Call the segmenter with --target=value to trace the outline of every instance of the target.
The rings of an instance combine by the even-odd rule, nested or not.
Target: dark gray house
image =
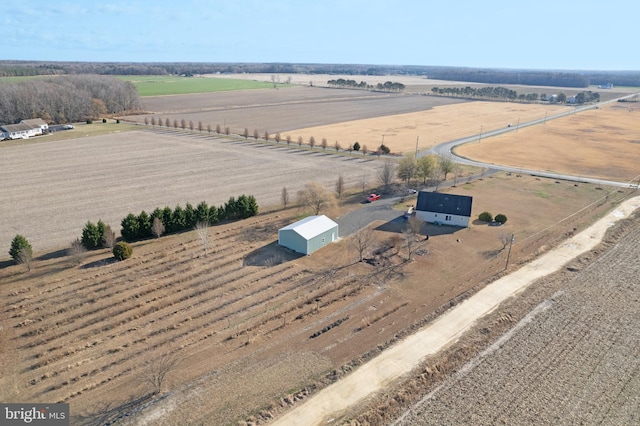
[[[472,208],[472,197],[445,193],[419,191],[416,207],[416,217],[426,222],[430,223],[450,225],[462,227],[468,227]]]

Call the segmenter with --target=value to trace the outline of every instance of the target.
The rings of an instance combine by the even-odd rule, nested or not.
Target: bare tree
[[[341,146],[339,142],[337,140],[334,145],[334,147],[337,153],[341,148]]]
[[[332,206],[335,201],[335,199],[331,193],[323,186],[319,183],[315,182],[311,182],[306,184],[304,189],[298,192],[298,199],[300,203],[312,209],[315,215],[319,214],[321,210]]]
[[[256,129],[255,128],[253,135],[253,136],[256,141],[259,137],[259,131]]]
[[[198,123],[198,131],[201,132],[203,131],[203,124],[200,120]]]
[[[345,184],[344,183],[344,179],[342,175],[339,175],[339,176],[336,182],[335,189],[337,196],[337,198],[341,198],[342,193],[344,192],[344,188]]]
[[[351,155],[354,149],[353,144],[350,144],[347,148],[348,151]]]
[[[154,217],[152,224],[151,230],[154,236],[158,238],[165,233],[165,227],[161,219],[157,217]]]
[[[297,141],[299,146],[301,146],[303,144],[303,140],[302,136],[299,136]]]
[[[221,134],[221,127],[218,123],[216,126],[216,130],[215,130],[217,134]]]
[[[208,124],[207,126],[207,130],[210,135],[212,132],[212,128],[211,124]]]
[[[287,209],[286,208],[289,203],[289,194],[287,189],[286,186],[282,188],[281,195],[281,200],[283,207],[283,209]]]
[[[181,119],[180,127],[184,130],[186,129],[186,121],[185,119]]]
[[[194,129],[194,125],[192,120],[190,120],[189,123],[189,128],[192,132]]]
[[[67,252],[69,256],[73,259],[75,263],[80,264],[87,250],[81,243],[80,239],[76,239],[71,243],[69,248]]]
[[[243,137],[246,139],[248,139],[249,135],[249,131],[248,128],[244,128]]]
[[[178,358],[177,354],[166,354],[148,363],[147,376],[147,382],[152,386],[154,395],[160,394],[162,392],[164,384],[169,373],[174,370],[178,362]]]
[[[502,244],[503,245],[502,250],[504,250],[505,249],[507,245],[509,245],[512,239],[512,234],[506,233],[501,233],[498,237],[499,240]]]
[[[270,139],[270,135],[268,131],[265,131],[264,134],[264,139],[265,141],[269,141]]]
[[[286,136],[286,141],[287,145],[291,145],[290,144],[292,140],[291,136],[289,135]]]
[[[105,248],[113,249],[114,246],[116,241],[115,231],[113,231],[109,225],[106,225],[104,231],[102,239],[102,243]]]
[[[198,222],[195,227],[198,233],[200,239],[203,246],[204,252],[204,257],[208,256],[207,255],[209,240],[209,233],[208,224],[204,222]]]
[[[422,227],[422,226],[424,222],[414,215],[409,217],[407,221],[407,227],[409,228],[410,232],[414,234],[414,236],[416,236],[420,234]]]
[[[454,172],[455,165],[455,161],[452,155],[447,153],[443,154],[438,154],[438,167],[444,176],[444,180],[446,180],[448,173]]]
[[[363,156],[366,156],[367,152],[368,154],[368,149],[366,145],[363,144],[361,150],[363,154]]]
[[[19,251],[17,256],[15,260],[17,264],[19,264],[24,265],[24,266],[28,272],[32,270],[31,269],[33,258],[32,251],[28,248],[24,247],[19,250]]]
[[[280,143],[281,141],[281,137],[280,133],[276,133],[275,138],[274,136],[274,141],[275,139],[276,143]]]
[[[454,174],[454,178],[453,187],[456,187],[457,185],[458,178],[461,177],[462,172],[462,168],[458,165],[455,165],[453,172]]]
[[[374,240],[373,237],[373,231],[369,228],[364,228],[356,232],[353,237],[352,244],[357,251],[359,256],[359,262],[363,261],[367,250],[372,244]]]
[[[165,121],[165,127],[169,128],[171,125],[170,119],[168,118],[166,118]]]
[[[156,125],[156,121],[155,117],[151,117],[151,125],[154,126]]]
[[[416,238],[415,234],[411,231],[409,227],[407,227],[403,232],[404,239],[405,243],[405,246],[407,250],[407,259],[408,261],[412,260],[414,245],[415,247],[415,238]]]
[[[227,126],[225,128],[225,133],[227,136],[230,135],[230,128],[231,127]]]
[[[379,180],[386,190],[393,182],[395,171],[395,163],[389,159],[385,159],[383,166],[379,171],[378,176]]]
[[[173,127],[177,129],[178,127],[178,123],[177,119],[174,119],[173,122]]]
[[[145,126],[147,126],[149,124],[149,120],[147,116],[146,118],[145,116],[144,121]]]

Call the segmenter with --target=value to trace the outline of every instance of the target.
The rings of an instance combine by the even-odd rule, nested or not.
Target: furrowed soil
[[[509,220],[502,228],[474,222],[468,230],[425,225],[414,244],[412,262],[397,221],[371,223],[374,237],[364,262],[359,262],[350,237],[306,257],[296,256],[276,244],[278,229],[309,213],[295,207],[209,228],[210,244],[207,255],[195,231],[136,243],[132,259],[114,264],[108,250],[87,253],[78,263],[64,252],[70,241],[80,236],[84,222],[102,219],[116,229],[126,213],[203,200],[214,206],[242,193],[255,195],[261,206],[278,206],[283,185],[294,195],[306,182],[319,181],[332,189],[339,174],[344,176],[350,194],[330,216],[338,218],[362,201],[360,186],[363,178],[373,187],[382,164],[372,156],[336,154],[317,149],[222,137],[206,132],[139,125],[140,130],[60,141],[41,139],[1,147],[0,170],[4,203],[0,204],[0,244],[6,247],[17,232],[27,236],[37,254],[30,271],[5,261],[0,270],[0,366],[0,401],[70,402],[73,424],[233,424],[269,420],[343,375],[504,273],[507,252],[500,240],[501,234],[516,234],[509,265],[512,269],[542,254],[616,206],[633,192],[503,172],[474,182],[463,175],[453,193],[474,196],[472,218],[484,210],[506,214]],[[432,97],[379,94],[312,87],[275,90],[271,93],[235,98],[220,94],[161,97],[151,117],[217,124],[274,132],[380,116],[380,127],[415,131],[395,152],[415,149],[416,116],[407,113],[430,114],[443,108],[448,112],[433,121],[445,141],[470,134],[486,120],[500,127],[527,112],[525,105],[471,102]],[[370,135],[372,147],[379,145],[378,127],[360,122],[358,126]],[[474,350],[457,349],[457,359],[467,359]],[[441,377],[452,363],[442,361],[442,372],[424,375]],[[508,315],[495,321],[503,326],[512,322]],[[292,90],[278,101],[272,95]],[[145,116],[129,117],[142,124]],[[317,141],[329,135],[313,134]]]

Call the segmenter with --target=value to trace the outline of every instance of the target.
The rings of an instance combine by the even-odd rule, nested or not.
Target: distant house
[[[40,130],[40,134],[46,133],[49,127],[47,123],[43,120],[39,118],[35,118],[37,119],[31,119],[23,120],[22,119],[20,123],[29,125],[33,127],[34,129],[39,128]]]
[[[283,246],[302,254],[308,255],[330,243],[338,240],[338,224],[324,215],[311,216],[279,229],[278,234],[278,243]]]
[[[3,139],[25,139],[30,137],[42,134],[40,127],[35,128],[31,125],[20,123],[17,124],[0,126],[0,130],[3,134]]]
[[[43,119],[30,119],[26,120],[22,120],[19,124],[5,125],[0,126],[0,139],[25,139],[34,136],[41,135],[48,130],[48,125]]]
[[[430,223],[450,225],[464,227],[468,227],[471,215],[472,203],[472,197],[468,196],[450,194],[444,193],[419,191],[416,207],[416,217],[426,222]]]
[[[614,85],[613,84],[609,82],[609,83],[597,86],[599,87],[597,88],[604,89],[613,89],[614,87]]]

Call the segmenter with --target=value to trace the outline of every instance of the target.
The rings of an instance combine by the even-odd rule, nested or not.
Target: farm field
[[[217,425],[272,416],[341,376],[447,308],[477,291],[504,270],[506,253],[499,238],[501,233],[516,233],[510,264],[512,268],[537,256],[613,208],[632,192],[502,172],[471,183],[462,176],[453,192],[474,196],[473,217],[485,210],[508,215],[505,227],[491,227],[475,222],[467,231],[426,225],[421,231],[432,238],[417,242],[415,260],[405,263],[407,254],[399,239],[401,226],[393,222],[373,222],[375,236],[368,263],[358,263],[349,237],[309,257],[293,256],[276,245],[277,229],[309,213],[298,207],[274,211],[244,221],[211,227],[211,247],[206,257],[195,231],[137,243],[131,260],[114,264],[106,251],[92,252],[77,264],[63,252],[87,221],[103,220],[118,230],[120,220],[129,212],[203,201],[217,205],[242,193],[255,195],[260,206],[278,206],[283,185],[294,195],[308,181],[319,181],[331,189],[341,173],[352,195],[330,214],[338,218],[363,200],[359,188],[364,177],[369,187],[375,187],[381,163],[372,156],[342,154],[304,149],[291,145],[223,138],[205,133],[139,125],[146,116],[136,116],[126,132],[102,134],[70,140],[41,139],[0,146],[0,181],[9,203],[0,204],[0,223],[12,224],[1,229],[0,245],[7,247],[16,232],[27,236],[38,256],[30,273],[5,261],[0,270],[1,323],[0,340],[0,400],[70,401],[74,424],[101,424],[130,412],[137,422],[172,425],[186,422]],[[502,127],[514,117],[547,112],[520,108],[527,105],[471,102],[425,96],[366,94],[362,92],[301,87],[237,92],[238,98],[226,93],[145,98],[154,104],[155,118],[180,118],[215,125],[224,109],[223,123],[253,130],[274,122],[297,138],[306,127],[379,116],[389,128],[413,131],[418,119],[440,124],[444,141],[471,134],[486,120]],[[166,372],[160,399],[149,396],[155,387],[148,378]],[[366,129],[375,148],[379,129],[363,119],[354,128]],[[415,134],[407,138],[408,151],[415,149]],[[385,145],[395,144],[393,136],[385,136]],[[319,140],[327,135],[309,133]]]
[[[117,78],[133,83],[141,97],[150,96],[182,94],[239,90],[272,88],[273,84],[269,83],[238,79],[223,78],[214,80],[197,77],[163,76],[135,76],[118,76]]]
[[[484,356],[475,358],[409,411],[395,425],[486,424],[637,424],[640,407],[638,392],[640,385],[638,342],[640,338],[638,291],[640,227],[636,218],[635,225],[622,240],[594,262],[576,266],[571,279],[554,289],[555,293],[543,301],[532,311],[533,315],[508,336],[499,346],[493,347]]]
[[[640,156],[640,108],[631,104],[616,103],[549,121],[544,125],[523,128],[517,131],[486,139],[479,143],[465,145],[456,149],[457,154],[477,160],[497,164],[609,179],[637,182],[640,176],[637,161]]]
[[[338,156],[281,146],[269,146],[249,141],[227,140],[212,136],[166,131],[143,130],[50,142],[44,137],[39,142],[1,147],[0,176],[3,195],[9,202],[0,204],[0,247],[9,247],[12,239],[18,233],[24,235],[31,243],[36,253],[68,247],[71,241],[81,236],[82,228],[87,221],[97,222],[100,218],[115,230],[119,230],[120,221],[130,212],[137,214],[142,210],[151,211],[157,207],[194,204],[205,201],[210,205],[221,205],[232,196],[254,195],[261,207],[280,205],[281,189],[286,186],[292,197],[309,181],[317,181],[332,187],[340,173],[347,183],[355,184],[364,178],[373,185],[382,163],[358,156]],[[4,249],[0,259],[9,258]]]
[[[393,237],[402,229],[390,223],[374,223],[375,244],[371,250],[372,263],[359,263],[348,238],[307,257],[292,256],[274,244],[278,228],[294,220],[300,211],[296,208],[211,228],[211,247],[206,258],[195,231],[134,244],[134,258],[118,263],[111,263],[111,254],[101,250],[87,255],[80,266],[64,255],[36,261],[30,274],[17,265],[0,269],[3,329],[0,362],[9,367],[0,381],[1,399],[9,401],[19,399],[68,401],[76,424],[103,423],[131,410],[141,401],[150,401],[148,376],[161,371],[172,355],[180,359],[170,370],[164,385],[166,396],[145,409],[132,412],[139,419],[156,416],[154,424],[199,423],[228,424],[251,415],[259,409],[278,411],[296,399],[305,398],[315,387],[334,380],[359,363],[457,299],[464,298],[504,268],[505,253],[498,238],[500,232],[516,231],[519,239],[511,254],[512,265],[523,263],[608,210],[627,193],[614,191],[607,197],[593,185],[560,184],[531,177],[517,177],[504,174],[457,188],[463,193],[472,190],[478,201],[472,215],[486,209],[501,209],[512,202],[504,229],[474,223],[467,231],[427,225],[422,231],[433,237],[414,247],[423,251],[411,262],[405,264],[406,252]],[[558,211],[577,211],[581,212],[558,224]],[[534,218],[529,215],[533,204],[539,212]],[[424,270],[430,271],[428,284],[424,279]]]

